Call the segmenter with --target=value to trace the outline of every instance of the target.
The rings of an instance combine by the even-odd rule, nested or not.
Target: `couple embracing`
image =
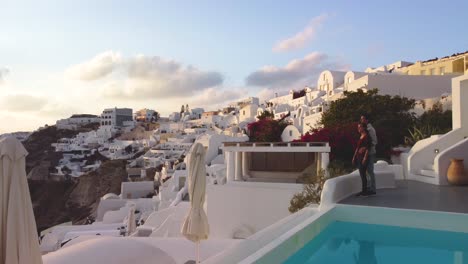
[[[367,114],[363,114],[360,118],[360,122],[358,126],[358,130],[360,137],[352,160],[353,166],[357,167],[359,171],[362,182],[362,191],[356,195],[358,196],[370,196],[376,194],[376,190],[374,170],[374,166],[376,151],[377,138],[375,130],[369,121],[369,117]],[[368,181],[367,176],[369,176],[369,185]]]

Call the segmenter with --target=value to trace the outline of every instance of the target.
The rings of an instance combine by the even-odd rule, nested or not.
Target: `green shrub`
[[[301,192],[294,195],[290,201],[290,205],[288,208],[289,212],[293,213],[298,211],[302,209],[310,204],[320,204],[322,190],[326,180],[332,178],[350,173],[352,170],[352,168],[348,168],[338,161],[330,162],[328,169],[328,173],[325,172],[325,170],[320,170],[317,175],[307,177],[301,180],[304,182],[303,189]]]

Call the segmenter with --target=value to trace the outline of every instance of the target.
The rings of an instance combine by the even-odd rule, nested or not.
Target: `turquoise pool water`
[[[329,264],[345,264],[349,263],[364,264],[401,264],[408,263],[442,264],[446,263],[455,264],[468,264],[468,233],[451,232],[422,229],[357,223],[336,221],[329,225],[311,241],[284,262],[286,264],[318,264],[322,263]]]

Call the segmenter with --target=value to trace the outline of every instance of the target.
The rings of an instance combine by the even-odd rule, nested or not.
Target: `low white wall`
[[[361,191],[362,185],[361,179],[358,170],[357,170],[349,174],[329,179],[325,183],[321,195],[321,203],[319,208],[321,209],[330,207],[347,197]],[[395,178],[402,178],[402,170],[400,165],[388,165],[384,162],[380,161],[374,165],[375,170],[374,170],[377,189],[390,188],[396,188]]]
[[[96,217],[96,221],[102,221],[103,219],[104,214],[108,211],[113,211],[118,210],[122,207],[124,207],[128,200],[120,199],[110,199],[106,200],[101,200],[98,206],[97,211]]]
[[[123,207],[128,203],[126,202],[131,202],[135,203],[136,210],[145,211],[156,209],[158,205],[154,199],[150,198],[141,198],[139,199],[113,199],[101,200],[97,208],[96,221],[102,221],[105,213],[109,211],[114,211],[118,210]]]
[[[289,215],[288,209],[292,196],[302,190],[302,184],[267,183],[246,182],[230,182],[224,185],[207,185],[207,211],[210,227],[210,237],[221,238],[232,238],[235,230],[245,225],[251,228],[256,232],[264,228]]]
[[[237,244],[225,250],[219,254],[210,258],[203,262],[207,264],[215,264],[219,263],[228,264],[240,263],[253,256],[259,253],[272,242],[283,236],[303,222],[313,217],[317,218],[323,214],[316,209],[316,208],[308,207],[286,217],[251,236],[246,239],[242,240]]]
[[[121,197],[124,199],[131,199],[142,198],[153,192],[154,192],[154,182],[152,181],[144,181],[142,182],[123,182],[121,185]]]
[[[452,159],[454,158],[459,159],[464,159],[464,167],[468,169],[468,138],[467,138],[442,152],[436,157],[434,165],[435,165],[435,170],[438,174],[441,179],[441,182],[448,183],[447,178],[447,171]]]

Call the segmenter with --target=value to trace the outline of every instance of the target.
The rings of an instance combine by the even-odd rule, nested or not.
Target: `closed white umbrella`
[[[0,140],[0,263],[15,264],[42,264],[42,257],[39,248],[37,230],[26,176],[25,165],[25,157],[28,153],[20,142],[16,138],[8,137]]]
[[[127,235],[129,236],[135,232],[136,230],[136,225],[135,210],[135,206],[133,205],[131,205],[129,211],[129,213],[127,219]]]
[[[197,243],[197,264],[199,261],[199,242],[208,238],[209,229],[207,216],[203,208],[205,200],[206,179],[205,156],[205,148],[199,143],[195,143],[189,154],[188,161],[188,191],[190,199],[190,204],[191,206],[188,214],[186,217],[182,227],[182,234],[188,239]]]

